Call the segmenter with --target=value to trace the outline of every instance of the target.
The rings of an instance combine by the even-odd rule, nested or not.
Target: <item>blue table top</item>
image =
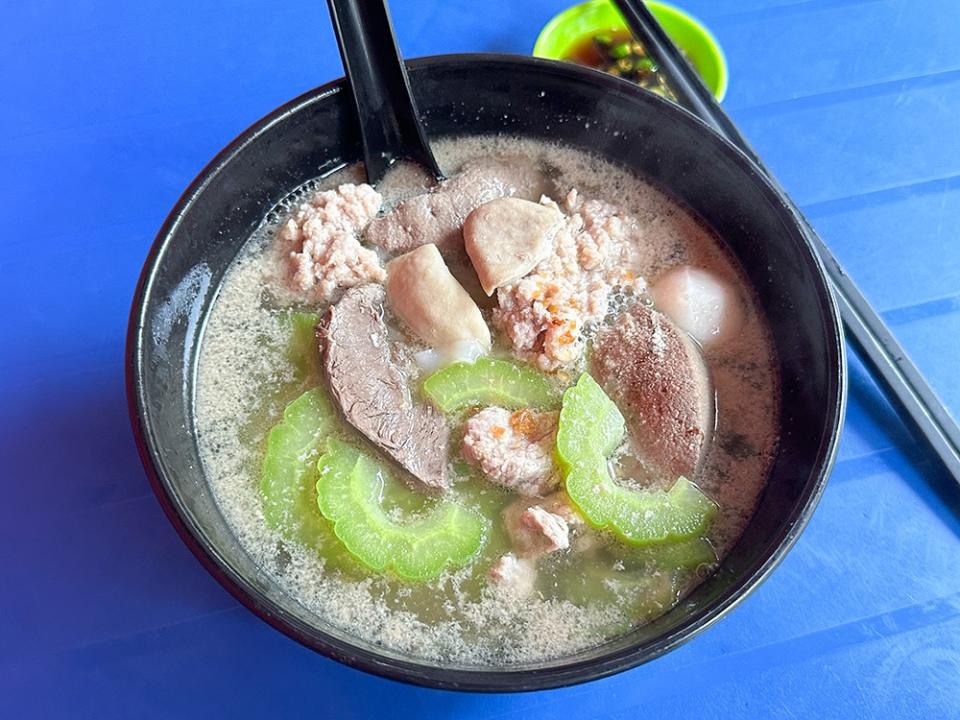
[[[0,519],[0,717],[378,717],[718,717],[959,717],[960,709],[960,521],[928,484],[939,471],[917,448],[856,358],[850,361],[851,395],[838,462],[820,507],[794,550],[770,579],[719,625],[668,656],[617,677],[574,688],[515,696],[477,696],[407,687],[343,667],[286,639],[239,606],[198,564],[170,527],[148,487],[128,429],[121,368],[126,314],[141,263],[166,211],[205,162],[242,129],[283,101],[342,73],[324,2],[233,0],[146,2],[6,2],[0,27],[0,214],[0,305],[6,313],[0,333],[0,452],[4,477]],[[732,70],[727,109],[869,296],[955,414],[960,414],[960,386],[955,377],[960,338],[960,5],[954,0],[683,0],[685,6],[708,23],[726,49]],[[565,0],[409,0],[394,3],[395,26],[407,57],[457,51],[528,52],[539,29]]]

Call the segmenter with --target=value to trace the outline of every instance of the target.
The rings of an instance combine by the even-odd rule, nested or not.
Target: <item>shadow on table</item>
[[[867,372],[857,363],[850,363],[850,376],[849,405],[857,403],[865,409],[871,423],[881,428],[884,434],[907,461],[900,473],[903,478],[932,511],[960,538],[960,486],[921,443],[915,440],[890,404]]]
[[[489,696],[427,690],[376,678],[333,662],[296,644],[242,608],[210,578],[177,537],[154,498],[139,461],[129,426],[120,362],[94,372],[84,371],[20,389],[19,414],[5,438],[8,477],[21,479],[9,488],[2,512],[4,582],[0,584],[0,707],[12,712],[29,708],[33,716],[68,714],[74,717],[99,717],[108,705],[122,717],[188,717],[215,697],[218,717],[229,711],[238,717],[258,707],[265,717],[300,715],[315,700],[324,717],[411,717],[456,718],[524,706],[517,696]],[[58,677],[58,693],[45,692],[51,677]]]
[[[138,458],[128,422],[121,367],[119,361],[92,371],[86,369],[19,388],[15,405],[20,412],[5,434],[5,474],[16,482],[7,482],[0,517],[4,578],[0,586],[0,606],[5,620],[0,624],[0,659],[76,647],[175,622],[236,605],[190,556],[156,503]]]

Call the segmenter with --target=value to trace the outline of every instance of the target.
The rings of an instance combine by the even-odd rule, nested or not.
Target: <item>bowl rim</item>
[[[654,659],[692,639],[724,617],[748,597],[782,561],[808,523],[822,495],[836,456],[845,410],[847,390],[846,354],[838,310],[820,261],[804,232],[800,235],[825,289],[825,316],[831,352],[833,396],[826,425],[829,430],[821,440],[811,474],[779,533],[771,539],[772,552],[746,571],[741,582],[701,608],[686,621],[640,648],[636,646],[596,658],[543,668],[498,669],[430,666],[427,661],[389,657],[340,639],[293,616],[261,594],[248,579],[233,571],[214,545],[208,543],[180,511],[180,500],[164,475],[144,396],[144,351],[146,303],[164,255],[180,223],[204,189],[251,141],[294,112],[346,89],[345,78],[338,78],[297,96],[246,128],[202,168],[174,204],[149,248],[134,294],[128,323],[125,353],[125,381],[129,416],[136,446],[149,481],[170,523],[207,571],[245,607],[276,629],[305,646],[346,665],[382,677],[432,688],[481,692],[520,692],[564,687],[610,676]],[[413,72],[447,64],[525,64],[542,71],[605,85],[614,92],[644,93],[632,83],[595,70],[555,60],[496,53],[462,53],[421,57],[407,62]],[[657,102],[678,121],[693,123],[720,140],[726,151],[754,169],[765,193],[779,200],[777,191],[744,153],[720,136],[692,114],[666,100],[645,92],[646,100]],[[787,204],[784,208],[799,226],[800,218]]]

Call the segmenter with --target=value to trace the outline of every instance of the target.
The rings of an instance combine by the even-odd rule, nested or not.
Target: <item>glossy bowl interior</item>
[[[350,101],[340,80],[298,98],[247,130],[206,167],[172,210],[149,255],[135,295],[129,330],[127,378],[131,417],[143,460],[161,504],[184,540],[212,574],[249,608],[293,639],[352,666],[397,679],[438,687],[491,691],[511,691],[561,686],[612,674],[658,656],[693,636],[728,611],[765,577],[789,549],[816,506],[832,462],[844,404],[844,358],[839,321],[822,272],[790,211],[746,158],[687,113],[621,80],[565,63],[497,55],[426,58],[411,63],[411,79],[430,137],[498,132],[556,141],[588,150],[644,173],[687,204],[724,238],[755,285],[773,329],[782,378],[782,442],[769,482],[752,523],[719,570],[679,605],[649,625],[574,656],[510,668],[441,667],[374,646],[328,626],[288,596],[253,563],[218,510],[202,469],[193,428],[196,364],[205,321],[229,265],[266,212],[296,186],[360,158],[360,146]]]

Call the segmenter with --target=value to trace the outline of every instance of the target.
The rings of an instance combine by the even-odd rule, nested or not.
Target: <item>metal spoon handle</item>
[[[430,148],[415,105],[406,70],[399,51],[385,0],[327,0],[345,70],[357,110],[368,182],[377,183],[396,160],[407,159],[420,163],[439,180],[443,177]]]

